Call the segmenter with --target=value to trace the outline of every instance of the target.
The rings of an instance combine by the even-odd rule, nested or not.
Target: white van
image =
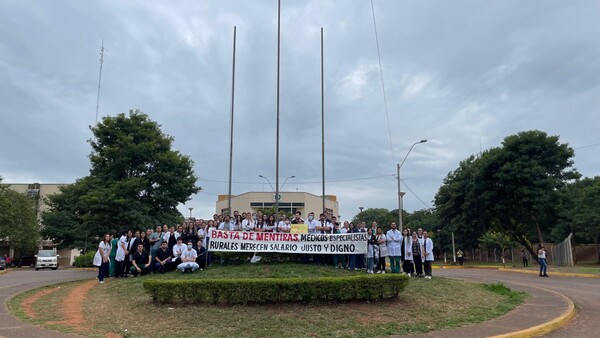
[[[36,262],[35,269],[36,271],[40,269],[46,268],[50,268],[55,271],[59,265],[58,260],[60,257],[55,249],[53,250],[40,250],[36,256]]]

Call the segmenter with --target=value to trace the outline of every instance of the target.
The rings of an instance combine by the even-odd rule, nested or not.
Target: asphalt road
[[[571,337],[575,338],[594,337],[600,337],[600,322],[598,319],[600,315],[600,279],[594,278],[586,278],[551,276],[548,278],[544,278],[531,274],[526,274],[485,269],[442,269],[433,271],[434,275],[477,281],[514,283],[518,284],[533,285],[541,287],[558,292],[570,298],[575,304],[577,308],[577,316],[565,327],[547,335],[546,337]]]
[[[67,270],[43,270],[37,271],[27,268],[20,268],[1,275],[0,276],[0,337],[15,338],[65,337],[69,335],[48,330],[21,322],[9,313],[6,304],[7,299],[14,295],[27,290],[47,285],[67,281],[87,279],[93,278],[98,274],[93,271]]]

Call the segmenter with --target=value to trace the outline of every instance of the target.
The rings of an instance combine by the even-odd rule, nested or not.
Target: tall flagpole
[[[101,49],[100,54],[100,65],[98,82],[97,91],[96,113],[95,116],[95,126],[98,122],[99,108],[100,93],[103,64],[104,49],[104,45],[103,44],[104,40],[102,39]]]
[[[279,132],[280,118],[280,24],[281,0],[278,0],[278,4],[277,37],[277,79],[276,102],[276,160],[275,195],[275,211],[279,216],[279,149],[279,138],[280,130]]]
[[[326,212],[325,201],[325,145],[324,134],[325,136],[324,129],[325,131],[324,124],[325,126],[324,117],[324,73],[323,50],[323,27],[321,27],[321,106],[322,110],[321,114],[322,130],[322,212],[324,213]]]
[[[230,128],[230,141],[229,176],[228,203],[228,215],[231,216],[232,215],[231,206],[232,182],[232,170],[233,150],[234,112],[234,103],[235,81],[235,70],[236,48],[236,26],[234,26],[233,37],[233,48],[232,71],[232,77],[231,100]]]

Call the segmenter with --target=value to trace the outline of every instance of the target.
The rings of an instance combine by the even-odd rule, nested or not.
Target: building
[[[299,210],[304,215],[313,212],[318,215],[322,212],[322,196],[320,196],[305,192],[280,192],[279,211],[292,214]],[[231,195],[231,205],[232,211],[247,212],[255,212],[260,209],[267,209],[275,206],[275,195],[271,192],[248,192],[238,195]],[[338,217],[339,209],[339,204],[335,195],[325,195],[325,212],[329,217],[334,215]],[[219,195],[216,204],[216,213],[223,215],[228,214],[228,195]]]
[[[35,207],[39,226],[42,227],[42,213],[48,209],[48,207],[45,202],[47,197],[60,192],[59,187],[69,184],[51,184],[29,183],[1,183],[1,185],[5,186],[14,191],[25,194],[33,200],[33,209]],[[60,266],[70,266],[74,263],[74,258],[79,255],[79,249],[63,249],[58,252],[60,256],[59,263]],[[0,254],[7,254],[14,258],[28,253],[15,252],[13,248],[8,246],[6,242],[0,240]],[[52,241],[43,240],[40,244],[40,248],[49,248],[54,246]]]

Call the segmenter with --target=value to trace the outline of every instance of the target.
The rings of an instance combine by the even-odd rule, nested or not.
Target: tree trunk
[[[542,232],[538,220],[537,222],[537,217],[535,222],[538,234],[538,236],[540,244],[544,244],[545,242],[543,238]]]
[[[600,233],[597,237],[596,235],[595,241],[597,253],[597,263],[599,263],[600,265],[600,251],[599,240],[598,240],[600,236]]]

